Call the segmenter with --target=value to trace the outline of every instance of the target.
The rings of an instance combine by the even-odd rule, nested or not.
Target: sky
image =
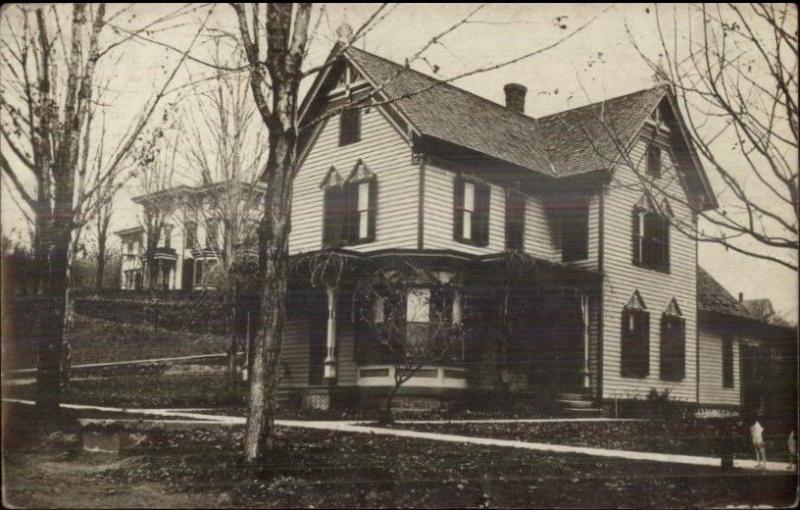
[[[504,101],[503,85],[513,81],[527,86],[526,114],[537,117],[653,86],[653,73],[631,45],[632,37],[646,53],[657,59],[658,52],[653,4],[490,4],[479,11],[470,22],[449,33],[429,48],[413,67],[423,72],[446,78],[532,52],[554,43],[588,22],[585,28],[553,48],[509,66],[457,80],[453,84],[500,104]],[[115,58],[119,58],[107,99],[107,118],[115,120],[108,136],[119,136],[162,82],[177,59],[175,51],[141,41],[126,45]],[[769,297],[780,312],[794,320],[797,315],[797,274],[779,266],[728,251],[718,245],[700,243],[699,262],[734,295],[743,292],[746,299]],[[477,4],[402,4],[393,9],[357,46],[398,62],[417,52],[435,34],[440,33],[475,9]],[[312,22],[319,18],[319,28],[309,50],[308,64],[320,63],[335,41],[335,30],[343,21],[356,28],[376,10],[378,4],[316,4]],[[186,47],[208,11],[198,10],[151,37],[179,48]],[[130,183],[116,201],[112,230],[136,225],[136,211],[129,199],[139,191]],[[131,11],[137,17],[117,20],[128,28],[175,10],[180,4],[139,4]],[[222,31],[235,27],[232,9],[227,5],[218,5],[208,26]],[[2,210],[4,232],[21,224],[20,216],[4,188]],[[209,74],[209,70],[200,64],[189,64],[177,74],[175,86]],[[166,96],[169,102],[181,99],[181,91]],[[303,94],[313,80],[306,80],[300,89]],[[207,52],[200,46],[193,54],[201,56]],[[661,5],[662,12],[670,12],[670,5]]]

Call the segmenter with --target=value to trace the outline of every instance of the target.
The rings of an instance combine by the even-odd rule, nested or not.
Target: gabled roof
[[[344,55],[372,83],[411,124],[417,134],[457,145],[547,176],[559,178],[612,169],[622,147],[627,148],[641,129],[649,115],[666,97],[674,111],[678,107],[668,86],[661,85],[537,119],[512,110],[447,83],[355,47],[345,49]],[[699,175],[695,180],[707,196],[704,203],[711,208],[715,205],[713,194],[694,151],[690,146],[687,154]],[[686,135],[682,124],[678,118],[679,129]]]
[[[702,312],[709,312],[748,319],[752,318],[747,309],[741,304],[718,282],[701,267],[697,266],[697,303],[698,309]]]

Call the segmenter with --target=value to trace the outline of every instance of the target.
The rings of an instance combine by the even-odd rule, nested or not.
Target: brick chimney
[[[506,102],[506,106],[508,109],[516,111],[520,113],[525,113],[525,97],[528,89],[523,85],[515,83],[507,83],[504,87]]]

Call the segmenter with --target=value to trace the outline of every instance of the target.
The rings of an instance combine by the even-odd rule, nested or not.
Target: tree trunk
[[[392,409],[393,400],[397,394],[403,382],[396,382],[388,395],[383,408],[379,412],[378,423],[382,425],[388,425],[394,423]]]
[[[238,387],[238,375],[237,371],[238,365],[237,361],[238,341],[238,305],[236,297],[237,293],[236,287],[226,292],[226,298],[225,309],[227,326],[226,328],[229,340],[228,351],[228,369],[229,385],[232,393],[236,391]]]
[[[244,461],[252,467],[273,447],[279,360],[286,312],[286,297],[288,285],[288,236],[290,231],[291,197],[293,174],[293,156],[296,144],[296,137],[293,132],[287,132],[274,128],[270,133],[270,144],[272,148],[267,166],[267,187],[273,192],[265,194],[265,213],[261,233],[262,237],[271,233],[271,239],[261,243],[265,248],[261,254],[263,260],[264,280],[261,305],[261,325],[255,342],[250,380],[250,396],[245,437]]]

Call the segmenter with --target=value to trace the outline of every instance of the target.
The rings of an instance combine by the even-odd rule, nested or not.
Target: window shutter
[[[347,194],[343,186],[332,186],[325,189],[324,202],[324,225],[323,240],[324,244],[331,246],[337,246],[346,238],[348,221],[345,195]]]
[[[638,328],[640,351],[639,364],[640,368],[639,373],[639,377],[646,377],[649,373],[649,349],[650,315],[649,313],[641,311],[637,313],[641,319],[641,328]]]
[[[638,208],[634,208],[632,214],[632,262],[637,265],[639,265],[641,261],[641,255],[640,230],[641,212]]]
[[[324,200],[323,207],[324,211],[323,226],[323,243],[327,245],[333,242],[334,236],[334,229],[335,215],[333,211],[335,199],[335,189],[332,187],[328,187],[324,189]]]
[[[375,241],[376,235],[376,226],[377,204],[377,178],[373,175],[369,182],[369,201],[368,224],[368,239],[370,242]]]
[[[676,378],[682,381],[685,377],[685,352],[686,334],[685,319],[677,319],[676,338],[675,358]]]
[[[463,239],[463,218],[464,196],[464,179],[457,175],[454,181],[454,187],[453,202],[454,206],[453,213],[453,233],[454,239],[458,240]]]
[[[660,269],[663,271],[668,272],[670,268],[670,225],[668,220],[665,217],[662,224],[663,232],[661,248],[662,251],[661,256],[661,260]]]
[[[621,375],[624,377],[632,377],[634,374],[634,370],[632,370],[632,359],[633,337],[631,329],[629,327],[632,311],[633,310],[627,309],[623,309],[621,321],[621,352],[620,361]]]
[[[342,240],[348,243],[357,241],[359,237],[359,223],[358,196],[359,188],[357,183],[348,183],[344,188],[342,219],[343,223],[343,231]]]
[[[472,236],[474,241],[479,245],[484,246],[488,245],[489,237],[489,220],[490,198],[490,187],[485,184],[475,184],[475,219],[472,225]]]

